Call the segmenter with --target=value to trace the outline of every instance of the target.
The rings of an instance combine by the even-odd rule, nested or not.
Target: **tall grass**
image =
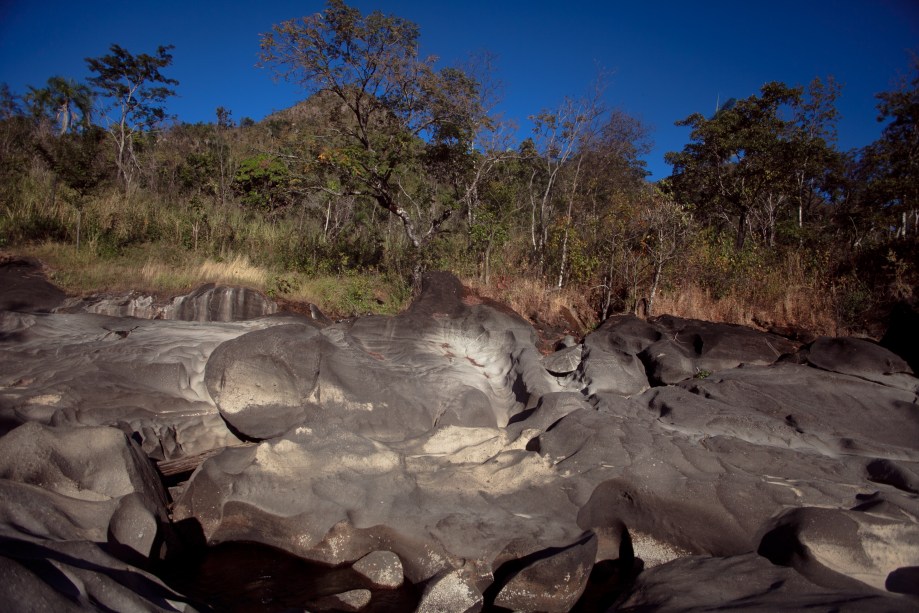
[[[18,177],[14,198],[0,203],[0,247],[43,259],[54,270],[54,280],[73,294],[137,290],[164,295],[178,295],[206,283],[249,286],[277,298],[314,303],[332,315],[344,316],[367,313],[393,313],[404,307],[411,294],[406,280],[412,270],[411,250],[397,221],[359,212],[363,218],[330,237],[322,219],[301,208],[289,216],[272,216],[231,204],[224,206],[199,195],[163,202],[152,192],[139,190],[128,196],[114,187],[83,198],[56,182],[51,172],[36,164]],[[852,332],[863,313],[873,305],[870,288],[855,273],[833,280],[827,258],[801,249],[771,250],[749,248],[738,252],[722,236],[701,232],[666,269],[654,306],[654,315],[668,313],[685,317],[761,326],[792,326],[826,334]],[[534,271],[525,228],[513,228],[506,242],[492,250],[488,283],[479,253],[471,251],[464,231],[446,232],[425,255],[427,267],[454,271],[478,294],[507,304],[528,319],[582,334],[598,324],[599,305],[596,288],[607,281],[601,271],[588,272],[580,282],[557,289]],[[915,272],[907,255],[888,256],[891,281],[901,295],[909,292]],[[649,292],[649,279],[637,281],[621,274],[622,287],[612,289],[624,309]],[[81,247],[75,248],[78,222]]]

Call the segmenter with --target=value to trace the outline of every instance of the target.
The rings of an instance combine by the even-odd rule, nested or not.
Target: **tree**
[[[580,226],[590,251],[597,256],[597,276],[594,287],[599,290],[598,310],[604,319],[614,307],[614,301],[623,298],[619,306],[626,310],[635,310],[640,286],[645,276],[645,252],[640,246],[646,231],[644,224],[646,204],[653,199],[647,197],[650,188],[646,181],[645,162],[639,158],[650,151],[649,129],[637,119],[618,109],[613,109],[605,119],[586,156],[584,195],[585,204]]]
[[[139,133],[154,129],[167,117],[163,104],[168,97],[176,93],[170,86],[178,85],[178,81],[164,76],[160,71],[171,64],[172,56],[169,52],[174,46],[159,46],[154,55],[142,54],[135,56],[119,45],[113,44],[110,48],[111,54],[98,58],[85,58],[89,68],[96,76],[88,79],[97,89],[97,94],[110,101],[107,130],[115,146],[115,159],[118,172],[126,193],[130,191],[138,165],[135,149],[135,142]]]
[[[22,111],[19,103],[20,97],[13,93],[10,89],[8,84],[4,82],[0,84],[0,120],[8,120],[14,117],[21,115]]]
[[[529,184],[530,212],[530,235],[533,257],[540,274],[546,274],[546,260],[550,229],[556,220],[555,201],[558,184],[563,176],[563,170],[571,170],[563,203],[568,213],[561,222],[562,237],[559,242],[560,252],[558,287],[561,287],[565,274],[570,222],[578,186],[583,159],[579,152],[587,149],[596,129],[596,122],[604,110],[600,101],[602,88],[598,85],[592,96],[579,99],[566,98],[557,110],[545,110],[529,118],[533,121],[533,139],[524,143],[523,149],[532,160],[533,166]]]
[[[228,134],[234,126],[230,110],[220,105],[216,110],[217,122],[215,128],[214,152],[217,159],[218,169],[218,201],[222,207],[226,205],[226,200],[229,189],[230,179],[233,173],[228,142]]]
[[[735,248],[742,249],[747,238],[751,213],[759,201],[777,202],[769,191],[783,178],[778,166],[785,160],[782,137],[787,125],[778,113],[781,107],[797,100],[800,93],[780,83],[764,84],[759,96],[754,95],[727,108],[722,108],[710,120],[697,113],[676,123],[681,126],[691,126],[691,142],[679,153],[667,153],[665,159],[675,167],[671,184],[678,198],[695,206],[702,217],[708,221],[719,219],[733,226],[735,234]]]
[[[419,58],[418,49],[419,28],[410,21],[376,12],[365,16],[338,0],[330,0],[324,12],[276,24],[261,40],[261,61],[282,77],[300,82],[308,92],[325,92],[339,101],[328,118],[329,132],[324,137],[328,144],[316,160],[334,171],[336,177],[333,183],[315,186],[338,196],[365,196],[401,222],[405,234],[416,253],[415,274],[420,273],[418,252],[437,235],[456,205],[438,198],[436,190],[426,190],[408,171],[412,165],[419,171],[421,156],[427,148],[437,146],[449,157],[461,158],[469,153],[472,135],[483,118],[477,81],[459,69],[434,70],[434,58]]]
[[[791,198],[797,206],[797,227],[802,230],[806,218],[811,217],[819,204],[826,201],[825,195],[844,173],[844,158],[836,148],[836,121],[840,115],[834,105],[841,92],[841,86],[831,77],[825,80],[816,78],[805,88],[803,96],[795,111],[793,128],[794,132],[791,139],[793,165],[791,169],[795,189]]]
[[[675,167],[669,184],[676,199],[694,207],[700,220],[715,225],[728,224],[734,231],[736,250],[743,249],[751,230],[758,231],[765,245],[773,246],[779,223],[797,203],[799,225],[803,224],[803,211],[815,202],[824,201],[828,171],[841,159],[833,146],[835,111],[833,104],[839,89],[831,79],[826,85],[816,79],[807,89],[775,82],[764,85],[760,93],[721,108],[711,119],[696,113],[676,124],[692,128],[691,141],[680,153],[670,152],[664,158]]]
[[[56,121],[58,125],[57,135],[62,135],[70,131],[88,128],[91,122],[91,113],[93,102],[93,96],[90,88],[71,79],[56,76],[48,79],[46,88],[29,88],[29,93],[24,97],[34,118],[38,121]]]
[[[895,237],[919,236],[919,55],[912,60],[913,75],[903,79],[896,89],[878,94],[878,121],[887,123],[879,139],[864,149],[861,156],[862,176],[866,183],[868,205],[878,214],[883,214],[887,227],[895,228]]]
[[[293,199],[292,192],[295,188],[296,180],[291,177],[289,168],[280,158],[266,154],[258,154],[255,156],[242,160],[235,175],[234,185],[241,198],[241,202],[247,206],[258,209],[269,216],[275,215],[290,205]]]

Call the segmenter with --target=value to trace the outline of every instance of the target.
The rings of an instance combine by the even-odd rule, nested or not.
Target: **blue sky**
[[[718,99],[749,97],[769,80],[803,85],[814,77],[832,75],[845,86],[840,100],[839,147],[846,149],[867,145],[880,134],[874,94],[891,88],[909,69],[911,52],[919,52],[919,0],[873,0],[736,2],[718,1],[617,1],[351,0],[364,13],[378,9],[419,23],[423,53],[439,56],[445,64],[461,62],[471,53],[486,50],[497,55],[497,78],[504,84],[501,112],[521,125],[520,137],[527,136],[527,116],[558,105],[565,96],[583,96],[595,80],[598,65],[611,73],[604,101],[650,124],[655,147],[646,159],[655,179],[670,175],[662,154],[685,146],[689,132],[672,124],[694,112],[711,113]],[[230,108],[235,119],[250,117],[257,120],[304,97],[292,84],[275,83],[267,70],[255,68],[260,34],[279,21],[321,11],[324,1],[91,1],[83,2],[0,0],[0,80],[20,94],[29,85],[42,85],[52,74],[81,79],[88,77],[84,58],[105,55],[111,42],[120,44],[133,53],[151,52],[160,44],[175,44],[173,66],[165,73],[179,80],[178,96],[170,101],[167,109],[184,122],[213,121],[217,105]]]

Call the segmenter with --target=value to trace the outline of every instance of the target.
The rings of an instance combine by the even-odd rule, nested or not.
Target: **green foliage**
[[[723,107],[710,119],[696,113],[676,124],[692,128],[691,141],[682,151],[667,153],[665,159],[674,166],[674,173],[668,182],[668,188],[677,201],[690,205],[699,219],[709,224],[732,229],[737,249],[743,249],[752,229],[760,235],[764,244],[774,246],[777,222],[796,212],[790,205],[812,208],[814,202],[825,200],[831,168],[840,158],[831,145],[836,114],[831,105],[839,90],[831,83],[829,88],[816,79],[805,96],[804,88],[774,82],[762,86],[761,93]]]
[[[90,71],[97,74],[88,81],[97,88],[99,95],[108,99],[120,109],[120,122],[128,124],[132,130],[152,129],[167,117],[163,104],[168,97],[176,94],[172,87],[178,85],[178,81],[163,75],[161,71],[172,63],[171,51],[174,46],[158,46],[154,55],[142,54],[134,55],[119,45],[113,43],[110,47],[110,54],[97,58],[85,58]]]
[[[260,210],[265,213],[271,213],[280,208],[289,205],[292,198],[290,192],[294,185],[290,171],[285,163],[277,157],[266,154],[258,154],[240,162],[239,167],[234,178],[234,189],[240,194],[242,203],[246,205]]]
[[[646,127],[623,112],[606,110],[597,98],[568,98],[558,108],[536,114],[533,137],[516,146],[483,110],[487,74],[437,66],[419,55],[418,26],[398,17],[361,12],[332,0],[321,14],[278,24],[262,38],[262,62],[305,85],[309,99],[258,122],[244,119],[236,126],[227,108],[217,108],[213,122],[164,126],[165,103],[177,83],[162,73],[171,64],[170,46],[136,56],[113,44],[110,55],[89,61],[97,98],[109,104],[109,114],[95,127],[86,85],[55,77],[21,97],[0,86],[0,245],[5,249],[41,249],[33,245],[52,240],[80,266],[99,265],[94,274],[68,273],[92,283],[104,283],[106,267],[114,269],[144,253],[177,268],[204,260],[232,262],[243,256],[259,271],[253,282],[276,298],[319,300],[337,314],[392,313],[406,303],[413,286],[407,281],[425,268],[445,268],[498,288],[521,281],[526,293],[577,296],[594,304],[599,316],[651,306],[655,295],[668,295],[672,304],[686,295],[730,305],[737,320],[759,310],[778,323],[795,311],[794,297],[806,296],[806,306],[831,311],[840,329],[867,329],[896,301],[915,301],[919,277],[915,236],[919,222],[916,113],[919,72],[878,98],[884,130],[877,143],[845,157],[835,147],[837,84],[828,78],[798,88],[770,82],[756,95],[723,104],[710,118],[696,113],[679,123],[692,128],[689,144],[668,156],[675,174],[650,186],[642,158],[649,150]],[[199,277],[167,269],[153,283],[174,288]],[[546,307],[548,299],[538,298],[526,313]],[[78,224],[85,247],[73,251]]]
[[[265,292],[269,297],[274,298],[292,293],[299,289],[299,282],[294,276],[288,275],[273,275],[268,278],[266,285]]]
[[[170,88],[179,82],[165,76],[160,72],[172,63],[171,46],[158,46],[155,55],[141,54],[135,56],[119,45],[113,44],[110,48],[111,54],[97,58],[86,58],[86,63],[95,76],[88,81],[96,87],[98,96],[109,102],[108,132],[115,146],[115,161],[126,192],[131,188],[138,165],[137,154],[135,147],[143,133],[156,127],[167,117],[164,105],[165,100],[176,92]]]
[[[397,218],[416,251],[433,239],[453,210],[437,197],[441,190],[424,189],[428,181],[422,175],[423,136],[433,135],[431,146],[439,149],[436,156],[459,160],[466,156],[471,136],[484,117],[475,80],[458,69],[434,70],[433,60],[418,57],[419,28],[413,22],[376,12],[365,16],[340,0],[330,0],[322,13],[278,24],[261,37],[262,63],[273,67],[280,75],[300,81],[310,92],[323,92],[337,100],[327,118],[328,132],[345,138],[317,155],[326,172],[335,177],[341,195],[366,194],[383,210]],[[422,190],[406,188],[412,184]],[[315,187],[325,187],[325,180]]]
[[[89,128],[93,103],[93,94],[87,86],[59,76],[48,78],[47,86],[43,88],[30,87],[24,99],[34,120],[38,122],[58,122],[58,135],[63,135],[70,131],[85,130]]]

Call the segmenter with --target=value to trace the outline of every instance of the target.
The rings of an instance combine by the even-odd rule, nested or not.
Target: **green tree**
[[[292,200],[292,191],[297,181],[292,177],[286,164],[277,157],[266,154],[258,154],[255,156],[242,160],[234,177],[234,187],[240,195],[243,204],[260,210],[269,215],[273,215],[291,204]]]
[[[895,238],[919,235],[919,57],[914,57],[912,63],[912,75],[903,79],[896,89],[878,94],[878,121],[887,122],[879,139],[864,149],[860,159],[860,177],[867,192],[863,198],[865,204],[877,216],[882,216],[884,227],[895,228]]]
[[[228,141],[228,135],[234,126],[230,110],[220,105],[216,110],[217,122],[215,128],[215,137],[213,145],[214,153],[217,160],[218,172],[218,200],[221,206],[225,206],[229,188],[230,179],[233,174],[233,168]]]
[[[735,249],[742,249],[752,231],[765,246],[773,247],[783,223],[793,220],[795,211],[799,229],[803,226],[805,215],[811,216],[820,204],[830,200],[833,183],[843,167],[843,158],[835,147],[835,100],[840,90],[835,81],[815,79],[806,87],[792,87],[776,82],[763,85],[760,94],[725,105],[710,119],[696,113],[676,124],[692,127],[691,142],[680,152],[667,153],[665,159],[675,167],[668,186],[679,201],[692,206],[699,220],[712,226],[729,227],[733,230]]]
[[[0,84],[0,120],[8,120],[22,114],[22,110],[20,104],[20,97],[11,91],[8,84],[4,82]]]
[[[666,161],[675,167],[670,184],[678,200],[693,205],[702,219],[710,223],[725,222],[733,227],[736,249],[743,249],[751,222],[751,215],[760,202],[773,211],[783,200],[783,191],[779,184],[787,179],[785,164],[788,152],[786,136],[790,123],[781,117],[780,111],[784,106],[797,104],[800,99],[800,90],[774,82],[764,85],[759,96],[755,95],[720,110],[710,119],[696,113],[676,124],[691,127],[691,141],[682,152],[665,154]]]
[[[73,191],[71,201],[77,212],[76,239],[76,249],[81,247],[82,216],[86,199],[105,179],[107,175],[106,166],[103,154],[104,131],[97,126],[91,126],[77,133],[67,133],[51,138],[37,139],[36,147],[41,157],[54,173],[55,185],[52,191],[52,200],[56,197],[58,179]]]
[[[70,79],[57,76],[48,79],[46,87],[42,88],[29,88],[29,93],[24,97],[34,118],[38,121],[57,121],[57,134],[62,135],[70,131],[89,128],[91,121],[91,114],[93,102],[93,95],[89,87]]]
[[[324,12],[276,24],[261,40],[261,61],[285,78],[295,80],[311,92],[324,92],[337,100],[328,119],[327,145],[317,159],[335,173],[335,181],[315,186],[339,196],[366,196],[399,221],[416,254],[415,274],[419,271],[420,251],[435,237],[456,206],[455,200],[439,199],[437,190],[428,189],[416,172],[425,169],[421,159],[427,147],[439,147],[449,158],[461,158],[469,153],[471,138],[483,116],[477,81],[460,69],[435,70],[433,58],[420,58],[418,47],[419,29],[413,22],[376,12],[365,16],[340,0],[330,0]]]
[[[176,93],[171,87],[179,82],[165,76],[160,71],[171,64],[173,46],[159,46],[154,55],[140,54],[136,56],[117,44],[110,46],[111,53],[102,57],[86,59],[89,69],[96,75],[88,80],[97,88],[97,93],[109,102],[106,116],[108,120],[108,132],[115,146],[115,159],[118,172],[126,193],[130,191],[138,165],[135,147],[139,134],[154,129],[167,117],[163,104],[168,97]]]
[[[802,231],[806,222],[819,216],[820,206],[833,197],[833,193],[845,174],[845,158],[836,147],[836,122],[839,116],[835,103],[841,92],[841,86],[831,77],[824,80],[815,77],[804,90],[804,95],[794,114],[791,141],[790,169],[794,190],[790,196],[797,209],[797,228]]]

